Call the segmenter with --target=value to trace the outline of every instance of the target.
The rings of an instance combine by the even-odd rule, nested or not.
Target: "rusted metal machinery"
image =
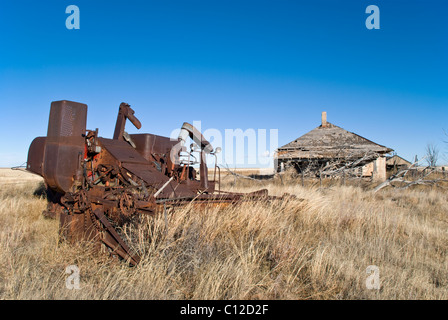
[[[48,205],[44,215],[60,219],[60,235],[69,241],[90,240],[100,241],[108,247],[112,253],[128,261],[132,265],[138,264],[140,258],[132,252],[125,240],[119,234],[118,229],[138,215],[163,212],[163,207],[184,205],[189,202],[201,205],[219,205],[235,203],[240,201],[269,198],[266,189],[246,194],[225,192],[221,190],[215,190],[216,178],[220,179],[219,167],[215,164],[213,175],[215,180],[209,180],[206,159],[207,154],[215,155],[217,152],[198,130],[188,123],[184,123],[177,141],[173,141],[169,138],[151,134],[127,134],[125,130],[126,120],[130,120],[133,125],[140,130],[141,124],[128,104],[120,103],[113,139],[98,137],[98,130],[86,130],[87,105],[64,100],[52,102],[50,113],[47,136],[35,138],[29,148],[27,170],[43,177],[47,190]],[[185,144],[189,136],[193,141],[188,152]],[[199,178],[192,166],[199,164]],[[197,162],[194,153],[199,154]]]

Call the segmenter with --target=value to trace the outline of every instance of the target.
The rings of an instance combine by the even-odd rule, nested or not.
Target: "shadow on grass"
[[[33,196],[41,198],[46,198],[47,196],[47,189],[44,183],[45,182],[40,182],[38,186],[37,186],[33,192]]]

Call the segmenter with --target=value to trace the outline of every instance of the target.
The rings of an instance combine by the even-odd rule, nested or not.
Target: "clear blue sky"
[[[112,137],[118,105],[123,101],[131,104],[143,125],[141,131],[167,136],[184,122],[202,121],[202,129],[278,129],[278,140],[280,147],[320,125],[320,112],[327,111],[328,121],[395,150],[410,161],[416,154],[423,157],[427,143],[434,143],[439,147],[443,164],[447,161],[444,129],[448,131],[448,40],[447,1],[362,0],[352,1],[236,1],[232,0],[180,1],[80,1],[17,1],[5,0],[0,3],[0,70],[1,139],[0,167],[19,165],[26,161],[29,144],[35,136],[46,136],[50,102],[64,99],[86,103],[88,107],[88,129],[99,128],[101,136]],[[66,18],[65,7],[74,4],[80,8],[80,30],[68,30],[65,25]],[[366,7],[373,4],[380,8],[380,30],[369,30],[365,27]],[[128,125],[129,133],[137,132]]]

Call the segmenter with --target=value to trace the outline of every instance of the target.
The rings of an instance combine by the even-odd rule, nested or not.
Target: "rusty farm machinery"
[[[138,129],[142,128],[141,124],[134,114],[134,110],[126,103],[120,103],[113,139],[100,137],[97,130],[86,130],[87,112],[87,105],[65,100],[51,102],[47,136],[35,138],[30,145],[26,170],[43,177],[48,201],[47,207],[43,214],[60,220],[60,237],[72,242],[83,240],[96,241],[105,245],[111,253],[135,265],[139,262],[140,258],[117,231],[137,215],[152,215],[160,213],[168,206],[181,206],[191,203],[200,206],[234,204],[243,201],[254,201],[273,198],[265,189],[250,193],[233,193],[220,190],[220,170],[215,161],[213,172],[213,180],[209,179],[206,155],[215,155],[220,150],[215,150],[197,129],[188,123],[183,123],[177,140],[152,134],[129,134],[124,130],[127,119]],[[189,137],[193,141],[188,151],[186,144]],[[199,176],[193,165],[199,166]]]

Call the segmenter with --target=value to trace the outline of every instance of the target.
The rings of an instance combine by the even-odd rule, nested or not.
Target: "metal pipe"
[[[163,190],[174,178],[174,176],[172,176],[154,195],[154,198],[156,198]]]

